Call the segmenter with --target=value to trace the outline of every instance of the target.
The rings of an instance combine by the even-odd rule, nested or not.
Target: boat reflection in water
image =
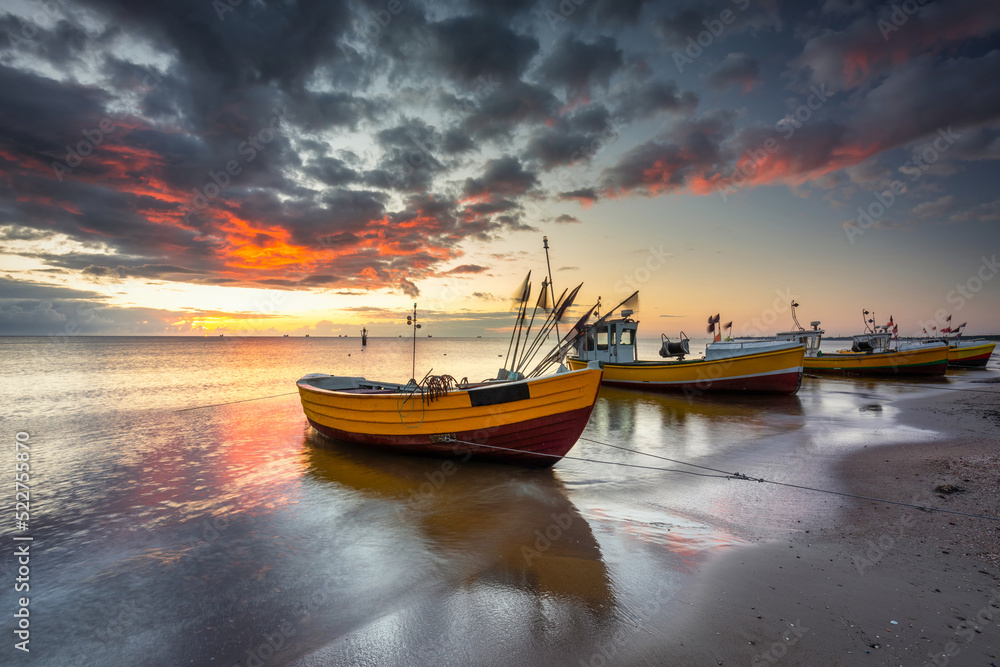
[[[392,663],[395,658],[389,646],[411,635],[410,645],[394,647],[402,652],[460,651],[460,657],[473,660],[478,652],[496,656],[498,637],[509,632],[510,648],[524,647],[526,634],[541,654],[566,642],[590,643],[613,627],[615,604],[609,574],[591,528],[567,496],[566,489],[552,470],[533,470],[482,462],[414,457],[369,450],[310,434],[307,438],[308,477],[326,486],[334,497],[349,494],[366,515],[365,539],[398,547],[372,556],[384,560],[385,571],[398,571],[398,559],[411,557],[436,563],[414,599],[408,597],[406,607],[434,609],[436,627],[430,627],[424,613],[402,613],[395,602],[381,613],[400,615],[383,632],[365,628],[362,650],[366,658]],[[455,632],[466,624],[476,625],[478,637],[462,643],[449,638],[445,646],[422,647],[442,633]],[[329,647],[329,652],[346,651],[351,638]],[[359,659],[359,655],[323,655],[323,660]],[[387,531],[389,535],[371,535],[371,531]],[[554,612],[561,622],[552,623]]]

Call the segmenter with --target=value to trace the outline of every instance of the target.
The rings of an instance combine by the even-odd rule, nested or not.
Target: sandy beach
[[[659,655],[673,664],[892,665],[1000,665],[1000,522],[832,496],[847,510],[842,521],[789,531],[785,539],[737,548],[702,567],[693,582],[692,620],[683,629],[685,650],[679,656],[675,645]],[[977,383],[972,391],[943,391],[934,397],[897,401],[903,423],[943,434],[945,438],[925,443],[867,447],[843,460],[835,472],[847,483],[850,493],[987,516],[1000,517],[1000,440],[996,435],[1000,421],[1000,385]],[[633,661],[655,663],[657,655],[636,655]]]

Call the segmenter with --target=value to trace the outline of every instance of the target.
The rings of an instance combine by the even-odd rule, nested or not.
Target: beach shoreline
[[[685,628],[685,655],[660,656],[688,660],[690,664],[875,665],[1000,665],[1000,522],[845,497],[846,511],[826,524],[792,528],[780,539],[737,547],[706,561],[690,584],[695,614]],[[941,434],[927,443],[866,446],[842,458],[834,471],[849,493],[992,517],[1000,517],[1000,440],[994,435],[1000,425],[1000,385],[967,383],[964,390],[942,390],[931,395],[894,401],[900,423]]]

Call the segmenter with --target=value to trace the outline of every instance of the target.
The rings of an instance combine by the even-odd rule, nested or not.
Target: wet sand
[[[738,548],[702,566],[691,584],[692,615],[682,631],[687,637],[682,655],[674,648],[631,656],[625,662],[679,661],[684,664],[881,665],[1000,665],[1000,522],[844,498],[836,499],[845,510],[840,521],[789,530],[784,539]],[[976,383],[974,391],[945,391],[935,397],[896,401],[902,423],[943,434],[944,439],[921,443],[866,447],[842,460],[835,471],[851,493],[994,517],[1000,514],[1000,385]]]

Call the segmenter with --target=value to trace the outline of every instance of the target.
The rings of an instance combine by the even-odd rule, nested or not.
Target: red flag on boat
[[[926,328],[923,328],[923,332],[926,336],[927,332]]]
[[[940,329],[941,333],[949,333],[953,330],[949,327],[948,327]]]

